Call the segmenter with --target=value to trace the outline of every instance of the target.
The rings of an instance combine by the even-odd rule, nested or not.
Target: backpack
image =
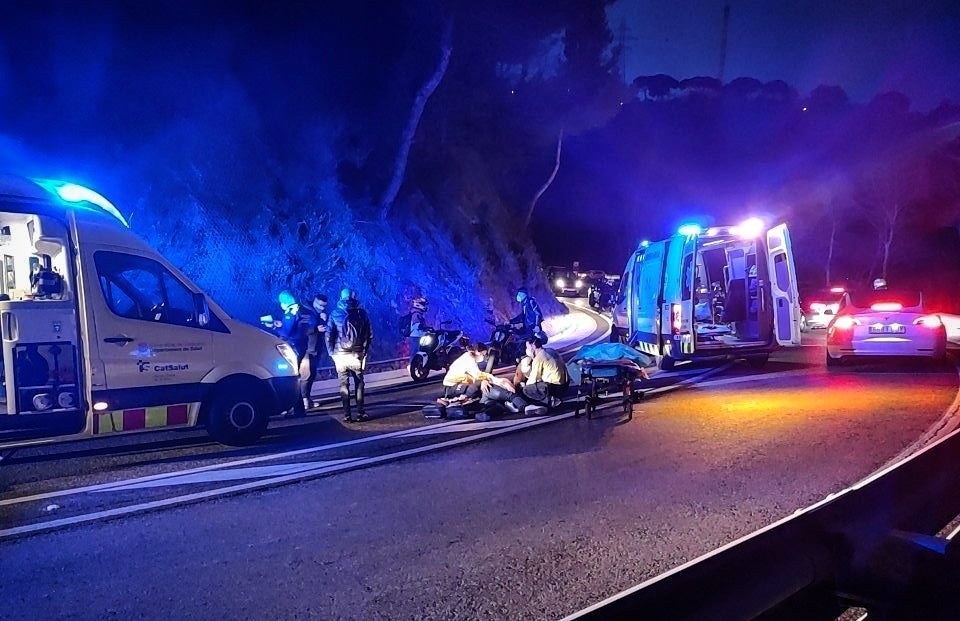
[[[364,312],[359,308],[351,308],[346,310],[342,331],[339,337],[339,347],[346,351],[350,351],[361,352],[365,347],[369,339],[369,325]]]
[[[399,318],[398,322],[398,326],[399,336],[406,337],[410,335],[412,324],[412,312],[404,315]]]

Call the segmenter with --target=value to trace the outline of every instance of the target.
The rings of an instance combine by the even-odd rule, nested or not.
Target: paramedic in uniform
[[[312,378],[315,371],[316,356],[311,354],[311,340],[315,350],[318,338],[316,334],[317,320],[313,310],[299,304],[289,290],[282,290],[278,297],[279,304],[284,313],[283,318],[274,322],[276,333],[288,343],[296,352],[300,378],[299,385],[300,399],[296,402],[293,411],[292,417],[301,417],[305,416],[310,397],[309,391],[313,384]]]

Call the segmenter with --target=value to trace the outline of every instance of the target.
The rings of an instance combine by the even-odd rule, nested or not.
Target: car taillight
[[[673,334],[680,334],[681,330],[682,315],[681,308],[681,304],[671,304],[672,320],[672,330]]]
[[[879,312],[894,312],[901,311],[903,308],[902,304],[898,303],[876,303],[871,306],[871,310]]]
[[[913,325],[921,325],[933,329],[942,327],[943,323],[939,315],[925,315],[914,320]]]
[[[839,316],[833,324],[834,329],[845,330],[850,329],[856,325],[860,325],[862,323],[860,321],[850,316]]]

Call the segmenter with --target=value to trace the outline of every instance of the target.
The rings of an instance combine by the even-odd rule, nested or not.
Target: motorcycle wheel
[[[427,363],[427,356],[423,354],[417,354],[411,361],[409,367],[410,375],[414,382],[419,382],[425,380],[431,371]]]

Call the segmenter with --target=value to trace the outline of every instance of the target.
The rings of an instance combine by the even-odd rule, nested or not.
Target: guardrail
[[[960,430],[873,476],[798,513],[574,615],[567,619],[720,620],[743,619],[832,621],[850,607],[866,608],[870,620],[919,619],[960,619],[960,546],[937,534],[960,514]]]

